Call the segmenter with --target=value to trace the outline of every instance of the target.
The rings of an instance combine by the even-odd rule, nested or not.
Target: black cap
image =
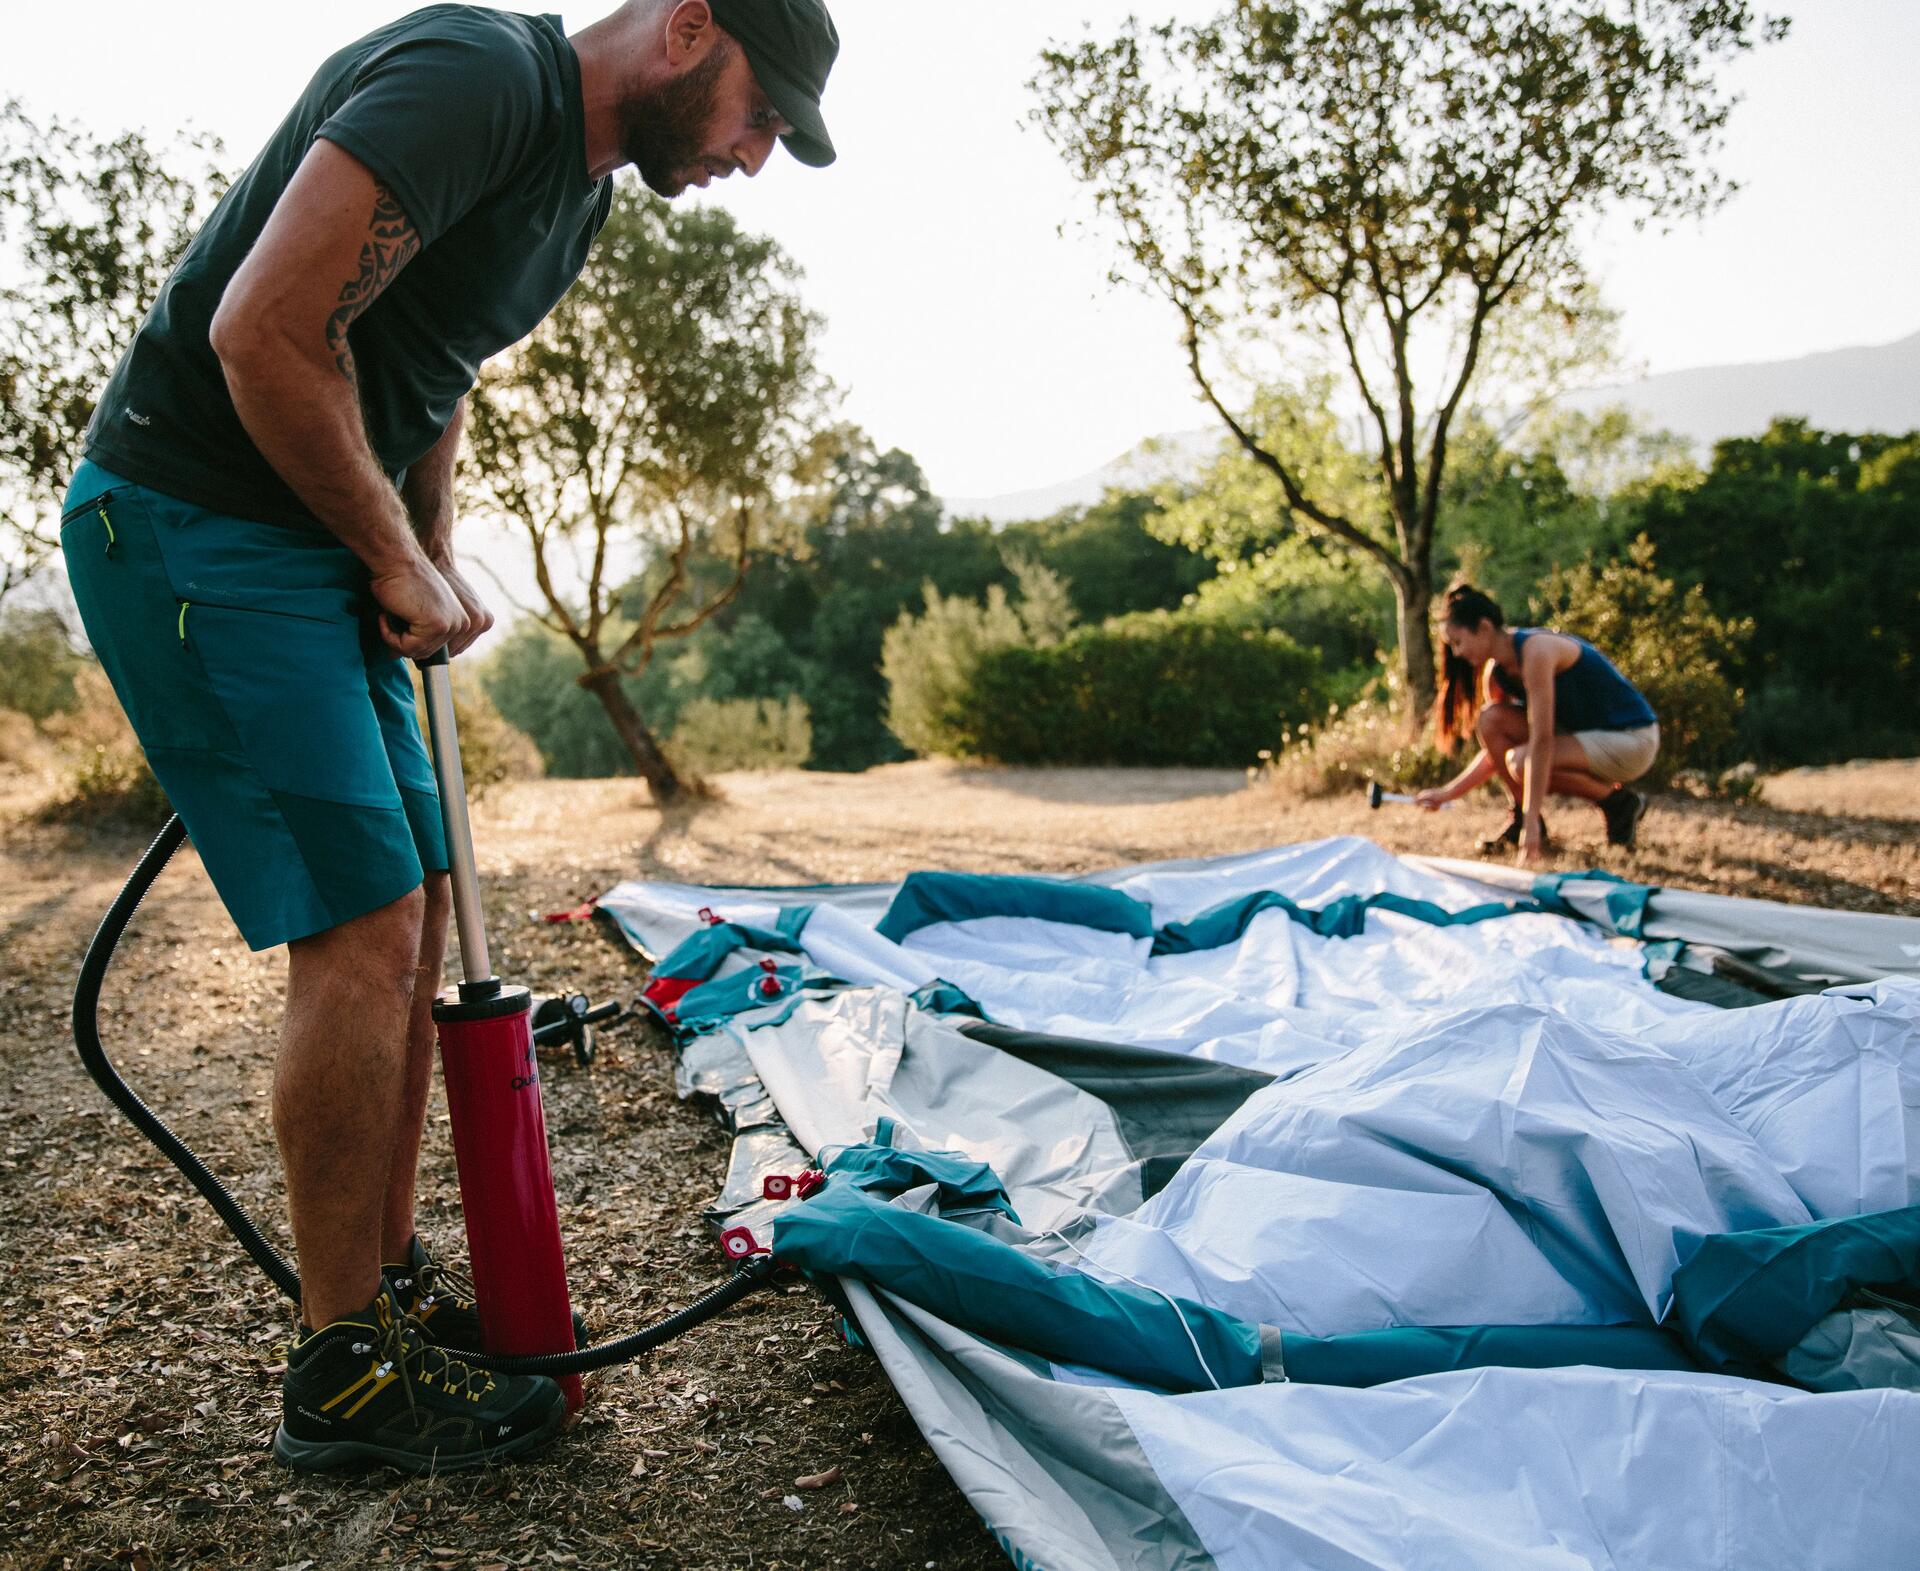
[[[824,167],[834,162],[836,154],[821,114],[821,98],[839,49],[839,36],[822,0],[708,0],[715,19],[743,47],[755,77],[782,118],[794,129],[782,139],[795,157],[808,166]]]

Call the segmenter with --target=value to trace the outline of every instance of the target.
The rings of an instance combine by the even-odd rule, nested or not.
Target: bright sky
[[[845,410],[881,442],[914,452],[941,494],[976,498],[1062,480],[1104,463],[1146,436],[1202,424],[1163,307],[1105,283],[1110,251],[1098,237],[1056,231],[1089,208],[1039,132],[1021,128],[1035,56],[1044,42],[1126,14],[1206,16],[1224,0],[970,0],[953,7],[906,0],[830,0],[845,44],[825,105],[842,158],[832,171],[811,172],[779,154],[759,180],[715,189],[748,225],[774,233],[807,269],[807,298],[829,318],[825,363],[845,393]],[[1785,0],[1796,19],[1792,37],[1739,65],[1733,84],[1744,94],[1721,165],[1744,190],[1708,223],[1665,236],[1610,228],[1593,251],[1632,354],[1648,370],[1765,359],[1896,338],[1920,326],[1912,275],[1920,234],[1912,181],[1920,162],[1920,104],[1911,81],[1920,52],[1920,0]],[[406,8],[393,0],[333,0],[323,7],[257,0],[68,0],[9,8],[0,93],[105,131],[133,124],[161,134],[186,121],[224,136],[238,163],[248,159],[325,53]],[[610,4],[564,11],[576,29]]]

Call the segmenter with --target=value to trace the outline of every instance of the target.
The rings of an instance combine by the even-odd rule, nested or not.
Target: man
[[[377,30],[331,57],[186,253],[100,399],[63,517],[62,544],[87,633],[230,912],[252,948],[289,945],[288,995],[272,1104],[301,1273],[301,1322],[288,1361],[276,1455],[306,1470],[368,1460],[441,1471],[523,1455],[559,1432],[565,1403],[552,1380],[488,1375],[441,1351],[479,1345],[479,1322],[462,1283],[426,1254],[414,1230],[414,1182],[432,1065],[431,1001],[438,987],[449,911],[447,861],[434,782],[414,718],[405,659],[464,650],[493,620],[453,563],[451,485],[464,401],[482,361],[530,333],[575,279],[610,208],[612,172],[629,162],[661,197],[764,166],[778,138],[810,166],[834,160],[819,102],[839,41],[821,0],[633,0],[569,40],[553,18],[437,4]]]

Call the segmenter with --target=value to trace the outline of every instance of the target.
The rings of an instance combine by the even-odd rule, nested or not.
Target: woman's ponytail
[[[1453,652],[1443,639],[1440,649],[1442,665],[1440,688],[1434,711],[1435,742],[1444,751],[1451,751],[1457,742],[1473,734],[1479,710],[1478,673],[1471,662]],[[1497,629],[1505,626],[1502,609],[1491,597],[1471,585],[1459,584],[1448,590],[1442,622],[1471,629],[1487,620]]]

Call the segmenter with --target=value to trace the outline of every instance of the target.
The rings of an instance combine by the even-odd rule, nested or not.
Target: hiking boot
[[[439,1347],[476,1351],[484,1350],[483,1329],[470,1280],[431,1258],[416,1234],[409,1243],[405,1262],[382,1265],[383,1277],[403,1313],[417,1321],[428,1340]]]
[[[1606,823],[1606,839],[1609,844],[1629,848],[1633,847],[1638,823],[1646,811],[1647,803],[1642,796],[1623,785],[1618,787],[1598,805]]]
[[[467,1277],[431,1258],[416,1234],[409,1242],[406,1262],[382,1265],[383,1277],[403,1311],[418,1322],[427,1339],[437,1347],[476,1352],[485,1350],[483,1327],[471,1282]],[[589,1346],[586,1324],[578,1312],[572,1315],[575,1348]]]
[[[277,1460],[300,1471],[317,1471],[363,1463],[382,1463],[410,1473],[462,1470],[519,1458],[542,1448],[560,1433],[566,1417],[565,1397],[556,1382],[546,1377],[493,1374],[454,1358],[428,1341],[417,1322],[400,1312],[385,1286],[366,1311],[299,1337],[289,1351],[283,1383],[284,1418],[272,1445]]]
[[[1515,808],[1504,828],[1496,835],[1480,842],[1480,851],[1491,855],[1505,849],[1515,848],[1519,845],[1524,825],[1524,814]],[[1542,850],[1550,848],[1551,842],[1543,815],[1541,821]]]

